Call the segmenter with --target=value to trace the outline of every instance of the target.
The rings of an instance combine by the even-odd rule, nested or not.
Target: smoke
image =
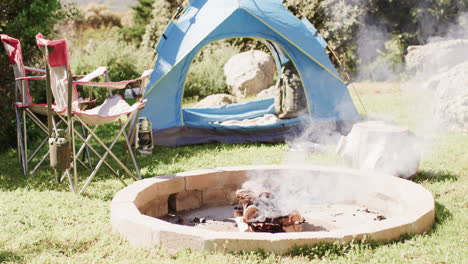
[[[395,65],[382,58],[382,50],[389,47],[393,36],[384,28],[368,20],[360,27],[358,55],[362,65],[369,65],[360,69],[359,80],[395,80],[401,84],[395,89],[399,89],[406,109],[403,118],[419,138],[416,142],[424,155],[431,155],[434,139],[440,136],[440,119],[451,122],[468,132],[468,12],[460,15],[455,24],[449,26],[444,34],[433,36],[435,28],[432,21],[423,21],[421,30],[430,36],[426,45],[422,46],[410,47],[406,56],[406,62],[395,66],[400,69],[407,69],[404,75],[394,74]],[[266,213],[273,215],[281,214],[286,215],[307,206],[355,200],[356,195],[368,195],[370,191],[357,186],[349,176],[330,177],[319,173],[305,174],[296,169],[277,174],[252,174],[243,187],[258,192],[271,192],[275,197],[274,202],[281,212],[275,211]],[[336,123],[314,121],[303,133],[287,141],[291,149],[285,156],[283,164],[294,167],[311,165],[310,153],[332,154],[335,149],[328,146],[335,145],[340,137],[338,133]],[[407,170],[396,163],[394,168],[384,167],[388,171],[403,171]],[[399,153],[404,160],[407,153],[411,159],[419,159],[412,154],[403,152]],[[365,181],[377,184],[379,179],[370,178]],[[445,129],[453,126],[445,125]]]
[[[348,175],[342,175],[332,172],[328,172],[316,170],[309,170],[301,166],[288,166],[290,169],[266,173],[252,172],[250,175],[250,180],[244,183],[242,189],[250,190],[257,194],[267,192],[271,194],[270,198],[263,202],[261,197],[257,199],[256,207],[259,209],[260,214],[256,220],[264,222],[264,218],[274,218],[287,215],[296,212],[303,214],[316,207],[320,207],[340,203],[352,203],[356,201],[362,201],[371,196],[381,183],[374,178],[366,179],[366,188],[361,185],[362,181]]]
[[[397,77],[392,70],[392,66],[385,60],[381,56],[383,50],[384,50],[387,43],[392,40],[392,35],[385,28],[372,24],[362,24],[359,33],[357,54],[361,65],[359,69],[358,80],[371,80],[380,81],[393,80]]]

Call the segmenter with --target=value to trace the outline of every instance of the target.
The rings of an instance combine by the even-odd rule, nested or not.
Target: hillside
[[[78,7],[85,6],[90,3],[94,3],[101,4],[108,6],[110,10],[117,12],[124,12],[129,10],[131,6],[136,4],[138,2],[135,0],[61,0],[63,4],[64,3],[68,4],[69,3],[76,3]]]

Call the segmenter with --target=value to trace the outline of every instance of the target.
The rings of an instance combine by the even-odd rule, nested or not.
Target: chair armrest
[[[28,76],[15,78],[15,80],[31,80],[46,79],[46,76],[44,75],[42,76]]]
[[[32,67],[24,66],[24,69],[28,71],[34,72],[41,73],[45,74],[46,72],[46,70],[44,69],[36,68]]]
[[[86,75],[80,79],[75,82],[88,82],[106,73],[107,71],[107,67],[101,66],[92,72]]]
[[[24,69],[27,71],[33,72],[46,74],[46,70],[44,69],[32,67],[26,66],[24,66]],[[73,75],[73,78],[82,78],[86,76],[87,75]]]
[[[116,82],[96,82],[82,81],[84,78],[80,80],[73,82],[73,84],[77,85],[98,87],[116,89],[121,89],[125,88],[128,84],[141,80],[148,77],[152,72],[154,70],[147,70],[143,72],[143,73],[139,78],[131,80],[127,80]]]

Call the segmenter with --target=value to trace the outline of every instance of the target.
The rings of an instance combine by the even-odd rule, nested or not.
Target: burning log
[[[240,206],[235,207],[234,214],[240,232],[268,232],[272,233],[285,232],[299,232],[303,231],[302,224],[306,221],[298,212],[294,212],[287,215],[278,215],[280,211],[276,206],[273,195],[268,192],[263,192],[258,195],[256,195],[251,191],[243,189],[236,190],[236,196]],[[273,215],[268,215],[267,211]]]

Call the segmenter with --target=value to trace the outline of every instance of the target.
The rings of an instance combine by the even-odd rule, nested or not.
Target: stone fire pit
[[[119,191],[111,202],[111,220],[113,227],[133,245],[142,246],[160,245],[170,250],[177,250],[189,248],[193,250],[248,251],[262,249],[268,252],[285,253],[297,246],[312,245],[321,242],[339,242],[346,243],[364,238],[379,241],[387,241],[399,238],[401,235],[421,233],[430,229],[434,221],[434,201],[431,193],[418,184],[402,179],[387,175],[340,168],[321,167],[255,166],[244,167],[234,167],[210,169],[186,172],[141,180]],[[303,193],[310,194],[310,200],[302,199],[302,204],[296,203],[306,221],[303,232],[285,233],[245,233],[237,231],[231,217],[234,203],[236,202],[235,193],[246,181],[263,177],[289,177],[297,180],[298,174],[312,184]],[[205,224],[195,224],[192,219],[206,217],[209,221]],[[288,187],[289,182],[285,180],[284,187]]]

